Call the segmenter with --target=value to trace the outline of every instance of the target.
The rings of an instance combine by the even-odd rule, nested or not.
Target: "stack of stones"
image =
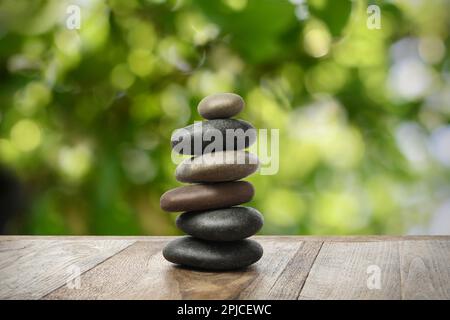
[[[246,267],[262,258],[263,250],[259,243],[247,238],[259,231],[263,224],[263,217],[256,209],[239,205],[251,200],[254,195],[254,187],[247,181],[237,181],[250,175],[258,169],[259,162],[256,156],[244,150],[256,141],[256,133],[254,127],[246,121],[231,118],[239,113],[244,107],[244,101],[240,96],[230,93],[222,93],[206,97],[198,104],[198,112],[207,121],[199,122],[174,132],[171,141],[173,149],[180,153],[193,156],[180,163],[176,169],[176,177],[178,181],[192,184],[173,189],[163,194],[160,200],[161,209],[171,212],[183,212],[176,220],[177,227],[190,235],[173,240],[164,248],[163,255],[170,262],[184,266],[209,270],[228,270]],[[243,143],[226,143],[227,132],[231,129],[244,135]],[[222,135],[223,147],[208,152],[208,145],[214,141],[210,138],[212,133]],[[192,142],[191,147],[179,150],[175,147],[184,141]],[[201,148],[195,148],[195,140],[200,139]]]

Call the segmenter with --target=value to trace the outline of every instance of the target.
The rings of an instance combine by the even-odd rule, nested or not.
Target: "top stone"
[[[197,108],[199,113],[203,118],[208,119],[220,119],[233,117],[243,110],[245,103],[243,99],[240,96],[233,93],[220,93],[208,96],[201,100]]]

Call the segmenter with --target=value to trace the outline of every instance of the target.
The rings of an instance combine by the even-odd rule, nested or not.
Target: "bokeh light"
[[[17,149],[21,151],[28,152],[33,150],[39,146],[41,142],[41,131],[38,125],[32,120],[25,119],[19,121],[12,127],[10,137],[12,142]]]
[[[181,185],[174,178],[175,165],[171,160],[170,137],[173,131],[200,119],[195,107],[204,96],[219,92],[235,92],[243,97],[247,106],[239,117],[262,129],[279,129],[279,173],[270,176],[254,175],[247,179],[255,185],[256,194],[250,205],[260,210],[265,217],[264,234],[450,234],[450,152],[450,52],[449,48],[450,6],[449,1],[380,1],[381,25],[378,30],[367,27],[367,7],[372,1],[292,0],[288,1],[256,0],[186,1],[54,0],[44,1],[8,0],[0,3],[0,165],[14,172],[29,194],[27,210],[15,216],[4,232],[22,234],[134,234],[167,235],[180,234],[174,225],[175,215],[164,213],[159,206],[159,198],[164,191]],[[71,29],[66,26],[68,5],[78,5],[81,13],[80,28]]]

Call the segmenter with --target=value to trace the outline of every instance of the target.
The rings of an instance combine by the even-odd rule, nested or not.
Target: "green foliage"
[[[178,234],[174,224],[175,215],[164,213],[159,207],[159,197],[165,191],[179,185],[173,177],[175,166],[171,160],[169,139],[172,131],[200,119],[195,106],[206,95],[218,92],[234,92],[243,96],[248,104],[241,117],[259,128],[280,128],[280,169],[277,175],[250,177],[258,192],[250,204],[266,215],[265,234],[379,234],[425,231],[442,201],[450,197],[448,189],[449,174],[444,142],[437,150],[431,146],[440,128],[449,128],[449,6],[447,1],[424,2],[416,6],[411,1],[373,2],[381,7],[381,29],[368,29],[366,25],[368,2],[317,0],[307,2],[275,0],[205,0],[87,1],[81,8],[81,29],[70,30],[66,27],[68,2],[52,1],[2,0],[0,6],[0,162],[17,173],[31,195],[29,210],[10,226],[9,232],[36,234],[140,234],[161,235]],[[405,39],[415,46],[395,57],[395,49]],[[304,20],[299,13],[307,4],[309,16]]]

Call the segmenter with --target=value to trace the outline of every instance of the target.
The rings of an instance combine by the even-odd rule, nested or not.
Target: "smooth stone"
[[[214,119],[195,123],[186,127],[177,130],[172,134],[171,141],[172,149],[181,154],[198,155],[214,151],[237,150],[245,149],[253,144],[256,140],[256,129],[249,123],[243,120],[235,119]],[[241,130],[236,132],[236,136],[229,140],[227,146],[227,130]],[[216,136],[219,141],[215,142]]]
[[[168,191],[161,196],[160,201],[160,205],[163,210],[171,212],[194,211],[205,210],[229,207],[250,201],[254,195],[254,189],[251,183],[244,181],[238,181],[236,182],[230,182],[211,184],[202,184],[179,187]]]
[[[242,111],[245,105],[244,100],[239,95],[232,93],[219,93],[208,96],[201,100],[197,108],[198,111],[201,116],[206,119],[213,119],[228,118],[232,117],[236,115]]]
[[[177,227],[188,234],[197,238],[214,241],[234,241],[244,239],[253,235],[259,231],[263,225],[263,217],[256,209],[249,207],[237,206],[229,208],[194,212],[186,212],[177,217],[176,223]]]
[[[260,244],[255,241],[249,239],[227,242],[217,242],[202,240],[188,236],[171,241],[163,250],[163,255],[165,259],[173,263],[189,267],[210,270],[228,270],[244,268],[258,261],[263,256],[263,249]]]
[[[259,166],[259,161],[256,155],[243,151],[225,151],[202,155],[183,160],[176,168],[175,176],[178,181],[189,183],[214,182],[221,182],[238,180],[248,176],[256,171]]]

